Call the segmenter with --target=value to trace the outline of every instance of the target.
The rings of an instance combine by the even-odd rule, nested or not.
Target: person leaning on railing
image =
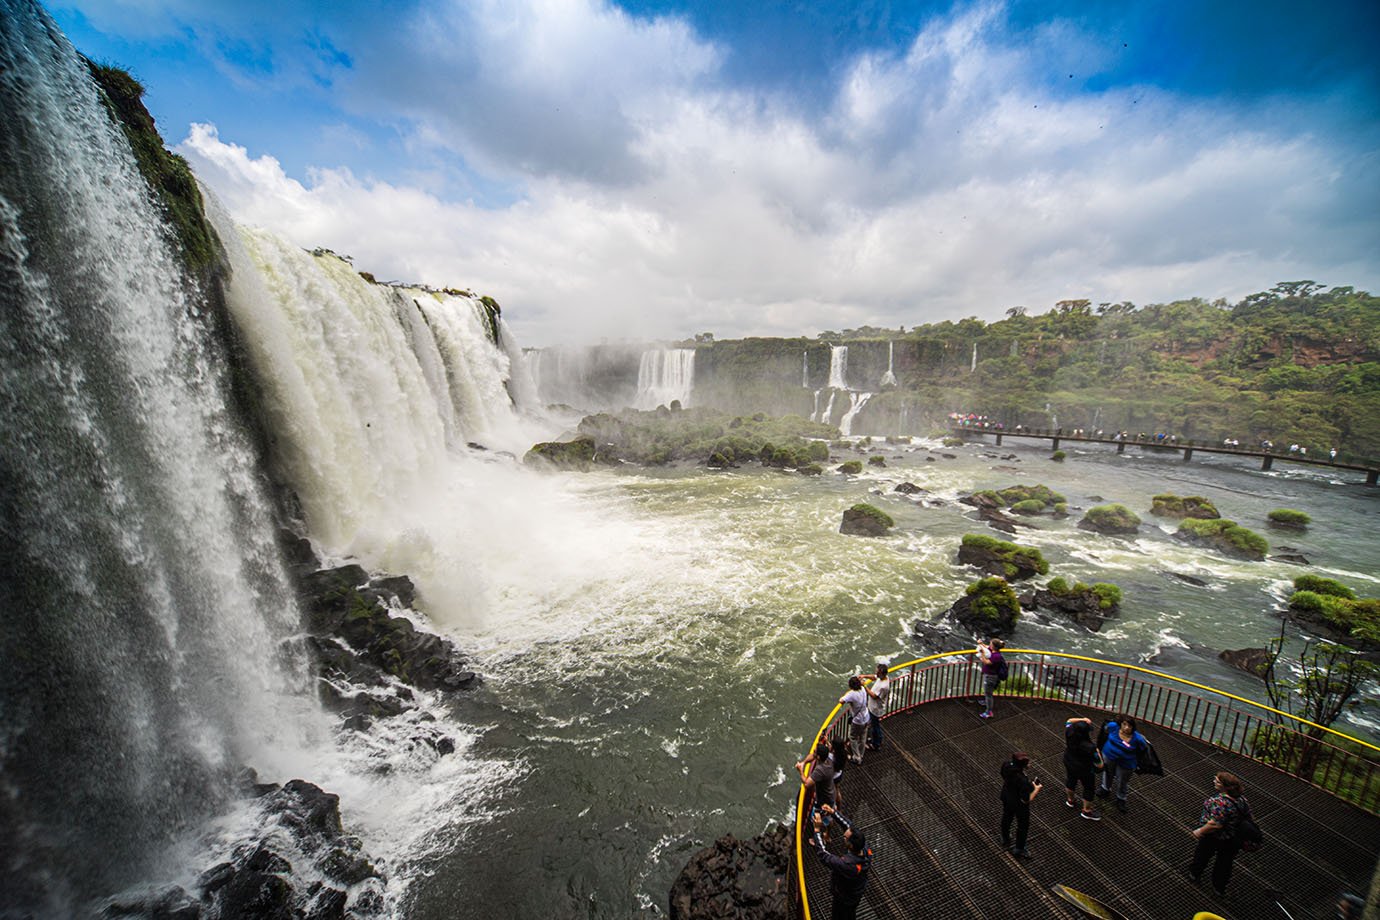
[[[813,816],[814,833],[812,840],[821,862],[830,869],[831,876],[830,887],[832,902],[831,920],[854,920],[866,886],[873,854],[867,846],[863,832],[853,827],[844,816],[829,806],[824,806],[824,815],[817,813]],[[844,856],[838,856],[828,851],[822,836],[823,820],[831,814],[845,831],[844,838],[849,850]]]

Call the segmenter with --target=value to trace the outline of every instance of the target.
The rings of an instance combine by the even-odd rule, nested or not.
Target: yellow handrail
[[[1254,701],[1216,688],[1136,665],[1068,653],[1018,648],[1004,648],[1002,654],[1026,654],[1074,660],[1136,671],[1221,696],[1246,705],[1325,732],[1380,753],[1380,747],[1336,730]],[[802,826],[804,819],[805,788],[802,784],[798,793],[795,838],[796,871],[804,920],[812,920],[805,884],[803,857]],[[934,654],[888,667],[890,672],[897,672],[939,659],[976,655],[977,648]],[[841,703],[835,705],[821,725],[808,749],[813,752],[842,708]]]

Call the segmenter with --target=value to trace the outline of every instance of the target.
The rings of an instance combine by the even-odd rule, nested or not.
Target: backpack
[[[1264,842],[1263,832],[1254,821],[1248,803],[1242,798],[1235,809],[1236,816],[1232,829],[1232,834],[1240,843],[1241,852],[1256,852],[1263,848]]]
[[[1099,753],[1106,747],[1110,732],[1109,728],[1110,720],[1104,720],[1101,722],[1096,741],[1096,745]]]
[[[1004,656],[999,663],[996,673],[999,682],[1003,682],[1007,679],[1009,671],[1007,663]]]

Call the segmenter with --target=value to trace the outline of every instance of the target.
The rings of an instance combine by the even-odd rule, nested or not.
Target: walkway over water
[[[1042,429],[1024,428],[1020,430],[962,425],[949,425],[951,434],[961,437],[992,436],[999,447],[1007,437],[1032,438],[1052,441],[1052,450],[1058,450],[1064,441],[1115,445],[1118,453],[1124,453],[1127,445],[1152,450],[1182,452],[1184,462],[1190,461],[1194,452],[1213,453],[1261,459],[1261,470],[1271,470],[1275,461],[1279,461],[1366,473],[1366,485],[1380,485],[1380,463],[1371,461],[1359,462],[1337,462],[1323,456],[1313,456],[1285,450],[1230,446],[1201,441],[1185,440],[1168,441],[1149,438],[1127,438],[1118,440],[1115,436],[1101,436],[1087,433],[1075,434],[1065,429]]]
[[[1063,701],[999,698],[994,719],[979,720],[977,700],[948,700],[928,703],[884,719],[886,740],[881,751],[868,753],[863,766],[849,766],[842,784],[844,813],[864,830],[875,856],[860,918],[1016,918],[1085,916],[1049,891],[1057,883],[1085,892],[1135,920],[1189,920],[1200,910],[1243,920],[1331,917],[1341,891],[1367,892],[1380,848],[1380,819],[1283,772],[1166,729],[1142,726],[1164,763],[1165,776],[1138,775],[1132,780],[1128,814],[1121,814],[1099,799],[1102,822],[1086,821],[1064,804],[1062,759],[1064,721],[1083,714],[1099,722],[1107,713]],[[1190,834],[1219,769],[1238,774],[1267,843],[1260,852],[1238,855],[1226,899],[1215,897],[1206,879],[1199,888],[1183,874],[1195,844]],[[1046,784],[1032,806],[1028,861],[1016,860],[1000,846],[999,764],[1017,749],[1031,754],[1030,772]],[[806,840],[803,861],[811,918],[829,917],[828,874]]]

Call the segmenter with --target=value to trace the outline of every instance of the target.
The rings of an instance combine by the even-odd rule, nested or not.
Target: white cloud
[[[522,185],[522,199],[498,210],[441,200],[419,188],[361,180],[342,169],[321,169],[299,184],[268,157],[256,159],[198,126],[181,148],[238,219],[278,230],[303,246],[328,245],[379,276],[474,288],[498,298],[525,344],[616,337],[811,333],[866,323],[891,327],[972,315],[994,318],[1014,303],[1039,311],[1065,296],[1145,303],[1195,295],[1233,298],[1297,275],[1373,288],[1375,234],[1328,231],[1320,218],[1375,183],[1323,139],[1271,131],[1268,109],[1245,114],[1137,88],[1078,95],[1051,88],[1050,71],[1062,46],[1087,68],[1099,56],[1066,27],[1049,25],[1028,48],[1005,39],[1000,7],[988,6],[930,25],[904,54],[864,56],[843,68],[832,108],[813,116],[792,101],[727,86],[715,76],[720,53],[676,20],[639,21],[594,0],[535,0],[520,4],[487,2],[448,4],[355,52],[350,104],[404,118],[420,147],[458,151],[471,167]]]

